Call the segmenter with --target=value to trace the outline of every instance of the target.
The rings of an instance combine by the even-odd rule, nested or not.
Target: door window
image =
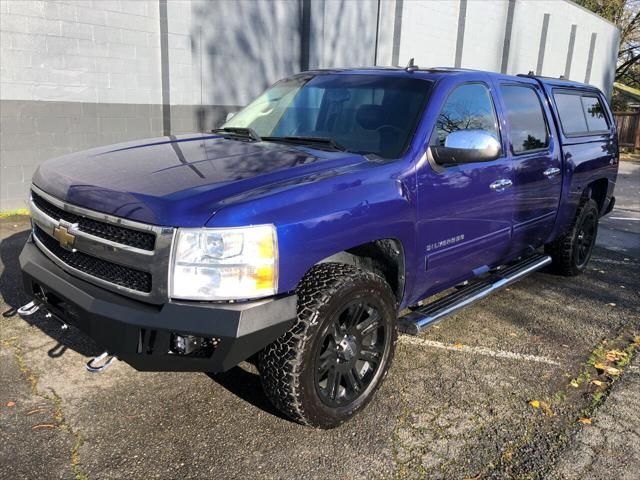
[[[435,129],[430,142],[432,146],[444,146],[447,136],[454,131],[468,129],[482,130],[491,134],[499,141],[499,136],[496,115],[489,90],[484,84],[478,83],[460,85],[449,95],[437,119]]]
[[[534,89],[527,86],[503,85],[500,89],[505,104],[507,117],[510,127],[510,138],[513,154],[519,154],[548,147],[549,142],[548,131],[543,109],[538,96]]]

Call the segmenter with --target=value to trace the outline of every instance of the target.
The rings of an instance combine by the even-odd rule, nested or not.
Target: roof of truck
[[[436,80],[441,77],[454,75],[464,77],[480,73],[503,79],[508,79],[529,78],[538,80],[542,83],[554,86],[590,89],[596,89],[598,88],[588,84],[565,79],[561,77],[559,78],[540,76],[536,75],[532,72],[525,74],[509,75],[495,72],[472,69],[445,67],[431,67],[427,68],[410,65],[406,67],[386,67],[378,66],[374,67],[340,68],[316,69],[304,72],[304,74],[326,74],[330,73],[349,74],[380,74],[396,76],[416,76],[432,80]]]

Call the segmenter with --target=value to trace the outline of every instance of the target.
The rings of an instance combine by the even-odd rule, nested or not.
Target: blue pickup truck
[[[422,69],[410,64],[407,68],[336,69],[305,72],[280,81],[210,134],[179,135],[97,148],[47,161],[35,172],[30,199],[32,234],[20,256],[25,288],[34,300],[19,310],[23,316],[42,308],[51,317],[78,327],[106,350],[87,364],[89,371],[101,371],[116,357],[141,370],[221,372],[249,359],[257,363],[265,393],[279,410],[297,422],[323,428],[336,427],[367,405],[389,369],[399,331],[415,335],[434,322],[547,265],[566,277],[579,274],[589,261],[601,216],[611,211],[619,158],[615,124],[603,93],[589,85],[528,75],[510,76],[478,71],[440,68]]]

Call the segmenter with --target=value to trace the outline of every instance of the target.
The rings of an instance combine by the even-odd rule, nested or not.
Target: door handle
[[[508,179],[499,179],[490,184],[490,189],[498,192],[503,191],[512,186],[512,181]]]
[[[560,169],[555,167],[553,167],[546,169],[543,173],[547,178],[551,178],[559,174],[560,173]]]

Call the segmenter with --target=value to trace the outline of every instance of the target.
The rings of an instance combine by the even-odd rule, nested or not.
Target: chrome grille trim
[[[131,289],[109,282],[86,273],[67,264],[49,250],[33,235],[36,244],[44,254],[61,268],[71,274],[101,287],[124,295],[151,303],[160,304],[168,300],[168,270],[172,243],[175,231],[173,227],[164,227],[140,223],[75,206],[62,201],[31,185],[34,192],[59,208],[72,213],[92,219],[132,229],[153,233],[156,237],[155,250],[150,251],[119,243],[89,234],[71,226],[69,232],[75,236],[74,250],[79,251],[106,261],[150,273],[152,278],[152,287],[149,293]],[[32,222],[48,235],[53,235],[53,229],[60,224],[60,219],[53,218],[38,208],[31,198],[30,205]],[[63,222],[67,227],[69,222]]]

